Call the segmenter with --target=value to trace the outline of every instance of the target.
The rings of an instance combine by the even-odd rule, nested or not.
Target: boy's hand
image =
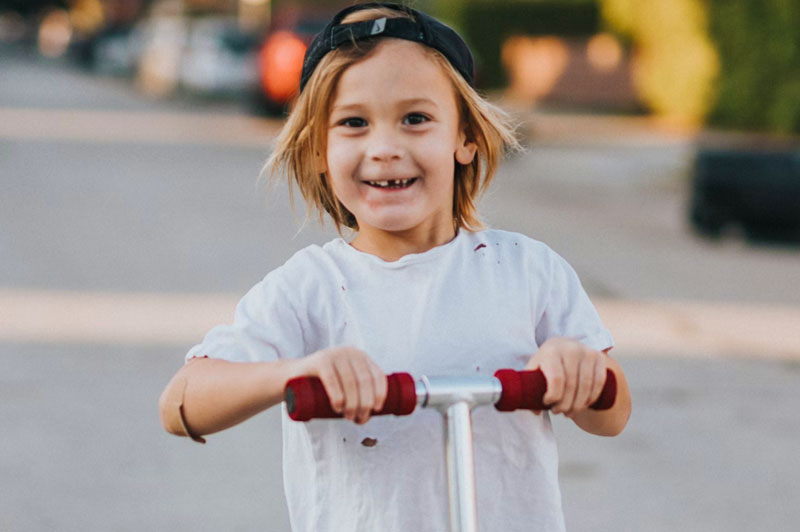
[[[550,405],[553,413],[561,413],[570,418],[587,408],[599,398],[606,380],[607,357],[604,353],[590,348],[575,340],[564,338],[553,338],[546,341],[530,359],[525,369],[530,370],[541,368],[547,382],[547,391],[544,397],[544,404]]]
[[[319,351],[302,359],[305,375],[319,377],[328,395],[332,408],[346,418],[359,424],[367,423],[372,412],[382,410],[387,394],[387,382],[386,375],[364,352],[352,347],[335,347]]]

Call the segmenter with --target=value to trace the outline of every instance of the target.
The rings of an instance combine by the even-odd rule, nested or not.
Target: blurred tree
[[[500,2],[485,0],[476,0],[457,2],[450,0],[440,0],[439,7],[447,12],[442,18],[449,21],[455,20],[454,24],[462,33],[471,47],[476,59],[479,84],[485,87],[497,87],[505,85],[508,81],[501,63],[501,49],[508,38],[520,36],[590,37],[599,31],[599,17],[597,0],[521,0]]]
[[[460,24],[464,4],[466,3],[465,0],[436,0],[429,10],[437,17],[451,24]],[[420,6],[421,10],[426,6]]]
[[[709,37],[707,4],[706,0],[599,0],[603,19],[613,30],[630,41],[634,47],[633,72],[634,83],[644,104],[656,114],[677,123],[685,125],[700,125],[707,115],[714,99],[714,85],[719,69],[719,60],[714,46]]]
[[[779,133],[800,133],[800,4],[797,0],[711,0],[711,33],[718,46],[721,62],[721,73],[717,100],[710,118],[712,124],[733,128],[769,131]]]

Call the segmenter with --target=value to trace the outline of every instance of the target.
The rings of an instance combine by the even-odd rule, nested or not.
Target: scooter
[[[471,409],[483,405],[493,404],[498,411],[505,412],[521,409],[545,410],[549,407],[543,403],[547,382],[541,370],[527,371],[500,369],[492,376],[424,376],[416,380],[408,373],[395,373],[387,376],[388,391],[383,409],[371,415],[410,415],[416,407],[437,409],[444,415],[451,532],[477,532],[477,506],[471,419]],[[286,386],[284,396],[290,418],[296,421],[306,421],[316,418],[337,418],[342,416],[333,411],[321,381],[315,377],[300,377],[289,381]],[[607,369],[607,380],[600,397],[590,408],[603,411],[612,407],[616,398],[617,386],[615,374]]]

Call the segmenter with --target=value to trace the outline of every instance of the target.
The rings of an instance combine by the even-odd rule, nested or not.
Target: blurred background
[[[156,399],[190,347],[213,325],[230,320],[238,297],[297,250],[336,237],[334,230],[305,220],[302,202],[292,206],[285,183],[270,185],[260,172],[295,95],[305,46],[345,2],[270,0],[0,0],[0,491],[0,530],[250,530],[289,531],[280,472],[280,418],[274,410],[211,438],[205,446],[169,436],[159,426]],[[410,4],[438,16],[463,34],[475,54],[479,89],[513,115],[527,150],[508,159],[480,207],[489,225],[542,239],[573,264],[618,343],[614,351],[629,375],[635,411],[625,434],[610,440],[586,436],[561,419],[554,419],[561,449],[561,475],[568,529],[576,531],[704,531],[795,530],[798,519],[800,364],[800,52],[800,3],[796,0],[420,0]]]

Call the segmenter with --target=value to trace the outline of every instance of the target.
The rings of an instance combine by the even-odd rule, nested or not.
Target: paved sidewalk
[[[613,333],[618,346],[617,352],[630,356],[726,356],[773,359],[800,360],[800,306],[686,301],[647,301],[595,300],[596,305],[605,324]]]
[[[228,145],[267,149],[282,125],[280,121],[237,114],[208,112],[171,112],[144,110],[107,110],[71,109],[18,108],[0,107],[0,139],[64,141],[77,141],[102,144],[113,143],[176,144],[224,146]],[[158,121],[158,128],[153,127],[153,121]]]
[[[49,344],[101,344],[175,346],[195,342],[216,324],[230,322],[239,294],[114,293],[0,289],[0,342],[29,342]],[[682,301],[635,301],[595,297],[594,301],[605,324],[614,334],[618,347],[615,353],[633,357],[672,356],[732,356],[800,360],[800,306]]]
[[[601,147],[620,146],[660,146],[685,145],[694,142],[698,132],[691,129],[678,127],[649,116],[629,116],[582,113],[562,113],[533,110],[520,116],[522,121],[521,133],[526,141],[534,146],[577,145]]]

